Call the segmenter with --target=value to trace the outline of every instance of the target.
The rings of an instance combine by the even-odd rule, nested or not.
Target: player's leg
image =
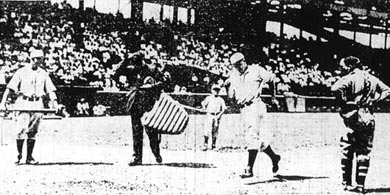
[[[19,113],[15,118],[15,125],[18,132],[17,135],[16,142],[18,154],[16,164],[20,164],[22,162],[20,162],[22,158],[23,154],[23,149],[24,141],[26,138],[26,134],[28,127],[29,119],[29,115],[26,113]]]
[[[279,161],[281,160],[281,156],[275,153],[269,144],[263,151],[263,152],[269,156],[272,162],[273,167],[272,168],[272,172],[275,173],[279,170]]]
[[[219,121],[220,123],[219,119],[218,119],[214,117],[212,125],[212,144],[211,148],[214,149],[216,148],[216,143],[218,135],[219,125]]]
[[[206,151],[208,148],[208,144],[209,138],[211,134],[212,131],[213,119],[211,115],[207,114],[206,116],[206,120],[204,126],[204,143],[202,149],[202,151]]]
[[[27,138],[28,136],[27,143],[27,153],[26,164],[38,164],[38,160],[37,162],[32,156],[35,145],[36,140],[35,138],[39,128],[40,124],[42,120],[43,115],[40,113],[30,114],[30,119],[27,134]]]
[[[160,152],[160,145],[159,147],[161,137],[160,136],[156,131],[150,130],[148,130],[146,131],[149,138],[150,143],[150,147],[153,154],[154,154],[157,163],[162,163],[162,158]]]
[[[365,193],[365,182],[367,174],[369,169],[370,163],[370,155],[373,145],[374,129],[373,125],[369,127],[365,128],[364,133],[360,134],[357,138],[358,146],[356,150],[356,159],[357,163],[356,168],[356,172],[355,176],[356,176],[357,191],[361,193]]]
[[[279,170],[279,161],[281,160],[281,156],[275,153],[270,144],[273,136],[273,133],[271,129],[265,128],[265,126],[264,122],[267,115],[266,114],[267,110],[266,106],[263,102],[259,102],[259,106],[258,107],[259,111],[259,115],[257,119],[257,124],[256,128],[260,129],[259,134],[261,146],[260,147],[260,151],[264,152],[267,156],[271,159],[273,167],[272,168],[272,172],[275,173]]]
[[[260,141],[259,134],[259,130],[260,129],[256,128],[259,121],[258,122],[257,110],[250,107],[244,107],[241,111],[241,119],[244,125],[244,130],[245,130],[244,134],[245,138],[245,145],[247,146],[248,152],[248,157],[247,166],[244,170],[244,173],[240,175],[241,178],[245,178],[252,177],[253,175],[253,170],[254,164],[256,160],[259,148]]]
[[[143,128],[144,128],[141,122],[141,117],[137,116],[138,115],[133,115],[131,121],[132,119],[132,128],[133,148],[133,153],[132,158],[129,164],[129,166],[139,165],[142,164],[143,136]]]
[[[355,150],[355,145],[353,136],[355,136],[351,133],[347,133],[340,138],[341,155],[341,159],[342,179],[342,183],[344,187],[344,190],[352,190],[352,175],[353,157]]]

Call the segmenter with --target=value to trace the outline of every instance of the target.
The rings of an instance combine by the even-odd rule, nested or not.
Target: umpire
[[[353,56],[349,56],[341,61],[340,68],[345,76],[341,78],[332,86],[331,90],[336,92],[337,98],[341,107],[341,111],[340,114],[343,119],[345,124],[349,131],[341,137],[340,144],[342,151],[341,163],[342,169],[342,174],[344,190],[351,191],[356,191],[360,193],[365,193],[364,185],[370,162],[370,153],[372,149],[375,125],[373,113],[374,104],[385,99],[390,93],[390,88],[377,78],[366,71],[361,70],[361,64],[359,59]],[[356,187],[352,187],[352,167],[354,155],[356,156]]]
[[[141,53],[137,53],[122,62],[116,72],[117,79],[121,75],[125,75],[129,84],[129,89],[127,104],[127,112],[131,115],[133,143],[133,153],[131,161],[129,162],[129,166],[134,166],[142,164],[143,142],[143,131],[144,127],[141,122],[141,118],[145,112],[147,112],[151,110],[154,104],[158,99],[163,89],[165,89],[170,78],[167,74],[163,74],[159,69],[158,59],[157,56],[145,56]],[[162,162],[162,158],[160,154],[160,135],[156,132],[149,129],[145,129],[150,141],[150,148],[156,159],[157,164]]]

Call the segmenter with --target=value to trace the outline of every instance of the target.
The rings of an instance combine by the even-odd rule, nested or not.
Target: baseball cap
[[[237,52],[233,54],[230,58],[231,65],[232,63],[233,65],[242,60],[245,58],[243,54],[239,52]]]
[[[360,59],[354,56],[349,56],[345,58],[340,63],[340,64],[343,63],[347,66],[350,67],[352,66],[353,67],[360,64]]]
[[[30,56],[31,59],[40,57],[44,57],[43,51],[41,50],[35,50],[35,49],[31,51]]]

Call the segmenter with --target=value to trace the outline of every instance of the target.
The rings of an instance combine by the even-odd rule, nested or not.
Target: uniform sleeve
[[[209,103],[209,96],[205,98],[202,102],[203,103],[201,103],[203,108],[206,108]]]
[[[56,91],[56,88],[51,79],[47,73],[45,73],[45,91],[46,93],[50,93]]]
[[[384,83],[378,79],[378,86],[377,90],[379,91],[381,95],[380,96],[380,100],[382,100],[389,96],[390,94],[390,87],[388,86]]]
[[[346,92],[347,94],[347,89],[350,84],[352,81],[350,78],[346,77],[342,77],[331,87],[331,91],[336,92],[335,95],[336,95],[336,99],[338,102],[338,104],[343,105],[346,100],[347,102]]]
[[[338,81],[335,82],[331,88],[331,91],[343,91],[348,87],[349,83],[348,79],[345,77],[340,78]]]
[[[222,112],[223,110],[224,112],[227,108],[227,107],[223,98],[220,97],[221,105]]]
[[[7,86],[7,88],[11,89],[16,92],[17,91],[19,91],[19,86],[21,82],[21,73],[18,69],[18,71],[16,71],[14,75],[10,81]]]
[[[274,74],[268,71],[261,67],[259,67],[258,72],[258,77],[259,77],[258,79],[266,83],[268,83],[274,80],[275,76]]]

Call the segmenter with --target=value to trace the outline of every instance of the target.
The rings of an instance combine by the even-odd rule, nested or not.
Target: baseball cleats
[[[354,191],[355,189],[356,188],[351,185],[349,185],[343,184],[343,190],[346,191]]]
[[[17,157],[17,161],[15,163],[16,165],[20,165],[21,163],[22,156],[20,153]]]
[[[353,187],[352,185],[348,184],[343,184],[344,190],[344,191],[355,192],[359,194],[366,194],[366,192],[365,188],[361,186]]]
[[[141,165],[142,164],[142,160],[135,158],[131,160],[128,165],[130,166],[134,166]]]
[[[31,157],[32,158],[28,158],[26,161],[26,164],[29,165],[37,165],[39,162],[35,160],[35,159]]]
[[[201,150],[203,151],[207,151],[208,147],[207,145],[204,145]]]
[[[365,188],[363,187],[358,187],[360,186],[356,187],[354,191],[360,194],[365,194],[366,192]]]
[[[244,169],[244,173],[239,176],[243,179],[253,177],[253,172],[251,168],[249,167],[248,167]]]
[[[273,159],[272,165],[273,163],[272,171],[273,173],[277,173],[277,172],[279,169],[279,161],[281,160],[281,156],[280,155],[276,155],[275,159]]]
[[[157,155],[159,156],[156,156],[156,161],[159,165],[160,164],[162,163],[162,159],[161,155]]]

